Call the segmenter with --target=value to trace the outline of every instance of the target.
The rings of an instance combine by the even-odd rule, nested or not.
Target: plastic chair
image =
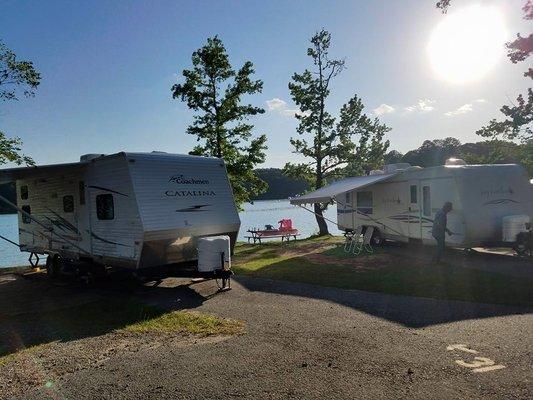
[[[362,227],[358,225],[355,230],[350,232],[346,237],[346,241],[344,247],[344,251],[347,253],[352,253],[356,255],[360,254],[363,246],[362,245],[361,237]]]

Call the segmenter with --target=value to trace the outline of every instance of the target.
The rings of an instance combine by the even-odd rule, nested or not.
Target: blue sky
[[[247,60],[254,62],[257,78],[264,80],[264,91],[250,100],[266,108],[266,113],[253,119],[256,134],[267,133],[269,148],[266,166],[279,167],[293,157],[288,141],[295,133],[296,122],[286,110],[294,109],[287,86],[291,74],[310,66],[306,51],[309,37],[323,26],[333,34],[331,56],[346,59],[347,68],[334,82],[327,108],[334,113],[355,93],[362,97],[368,113],[391,111],[380,116],[392,129],[389,135],[392,148],[403,152],[419,146],[424,140],[452,136],[464,142],[478,140],[474,132],[491,118],[499,117],[499,108],[527,88],[529,81],[521,76],[526,65],[513,65],[504,56],[483,79],[474,83],[452,84],[437,78],[431,69],[426,49],[431,31],[445,17],[434,8],[434,0],[372,1],[65,1],[2,1],[0,17],[0,37],[22,59],[31,59],[43,77],[35,98],[0,104],[0,129],[24,140],[24,151],[40,163],[73,162],[83,153],[111,153],[119,151],[162,151],[186,153],[195,145],[195,139],[184,132],[193,117],[185,104],[171,98],[170,88],[182,69],[189,67],[191,53],[203,45],[207,37],[217,34],[223,39],[235,68]],[[482,2],[498,6],[511,35],[524,30],[526,22],[521,20],[521,0]],[[474,2],[457,0],[453,4],[457,9]]]

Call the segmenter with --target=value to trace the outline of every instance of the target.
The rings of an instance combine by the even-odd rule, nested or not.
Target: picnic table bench
[[[261,244],[261,241],[264,239],[280,238],[283,243],[286,239],[287,243],[291,238],[292,237],[295,241],[297,237],[301,235],[298,233],[283,233],[267,235],[262,235],[255,231],[248,231],[251,235],[245,237],[248,241],[249,244],[252,239],[254,244],[258,243]]]

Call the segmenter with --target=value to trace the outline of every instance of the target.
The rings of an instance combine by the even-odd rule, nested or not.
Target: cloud
[[[446,116],[454,116],[468,113],[473,111],[473,108],[471,103],[468,103],[461,106],[455,110],[450,111],[445,113]]]
[[[305,116],[310,115],[310,112],[303,112],[298,109],[282,109],[284,110],[280,110],[280,114],[284,116],[290,117],[294,117],[296,115],[301,116]]]
[[[267,100],[266,102],[267,106],[270,111],[277,110],[282,110],[286,108],[287,107],[287,103],[283,100],[278,98],[274,98],[270,100]]]
[[[436,101],[435,100],[427,99],[420,99],[416,104],[409,106],[405,107],[404,110],[409,113],[417,111],[418,112],[422,113],[429,112],[435,109],[436,108],[432,105],[436,103]]]
[[[298,109],[289,109],[287,103],[283,100],[278,98],[274,98],[266,101],[267,106],[269,111],[273,111],[278,113],[283,116],[288,117],[293,117],[296,115],[300,116],[309,115],[309,112],[303,112]]]
[[[384,103],[383,103],[375,109],[374,108],[373,113],[377,116],[379,116],[392,113],[395,111],[395,108],[391,106]]]
[[[485,99],[481,98],[474,100],[475,102],[480,103],[485,103],[486,101]]]

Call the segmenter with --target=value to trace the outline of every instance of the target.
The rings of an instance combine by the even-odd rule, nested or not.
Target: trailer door
[[[420,191],[420,180],[409,180],[409,190],[408,229],[408,235],[410,238],[421,239],[422,237],[422,228],[421,224],[422,218],[421,214],[422,212],[421,202],[422,202]]]

